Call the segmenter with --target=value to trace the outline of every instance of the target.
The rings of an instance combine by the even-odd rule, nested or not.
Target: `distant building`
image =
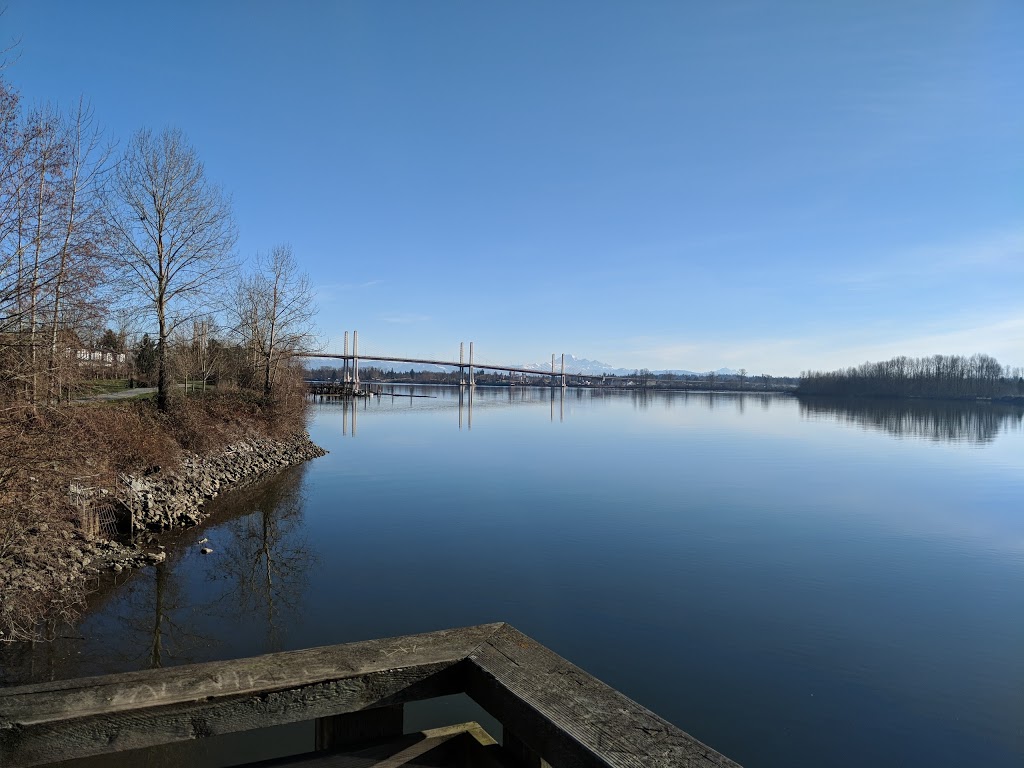
[[[127,360],[127,354],[108,351],[79,349],[75,350],[70,349],[66,349],[65,354],[70,357],[73,355],[80,365],[86,363],[103,366],[112,366],[116,364],[124,364]]]

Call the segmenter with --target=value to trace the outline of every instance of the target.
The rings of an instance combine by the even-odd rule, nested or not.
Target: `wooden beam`
[[[620,768],[737,767],[736,763],[506,624],[470,655],[471,669],[466,692],[506,726],[525,747],[556,768]]]
[[[274,654],[252,658],[0,689],[0,766],[31,766],[75,757],[102,754],[318,718],[457,692],[462,686],[453,668],[502,624],[493,624],[431,633]]]

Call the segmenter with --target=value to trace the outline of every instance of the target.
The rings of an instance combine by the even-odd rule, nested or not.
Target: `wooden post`
[[[398,736],[403,734],[403,705],[398,704],[390,706],[362,710],[350,713],[319,718],[315,720],[315,747],[316,751],[335,750],[363,742]]]
[[[525,768],[550,768],[549,764],[541,758],[532,750],[517,736],[507,728],[503,728],[503,748],[517,763]]]

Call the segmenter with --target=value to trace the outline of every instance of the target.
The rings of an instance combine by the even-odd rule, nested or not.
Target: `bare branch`
[[[218,288],[233,265],[232,252],[237,236],[229,199],[220,188],[207,182],[203,165],[180,131],[167,129],[158,136],[146,129],[136,133],[114,175],[108,194],[108,214],[116,240],[114,261],[140,301],[153,309],[158,327],[158,405],[163,411],[168,408],[167,341],[175,327]]]

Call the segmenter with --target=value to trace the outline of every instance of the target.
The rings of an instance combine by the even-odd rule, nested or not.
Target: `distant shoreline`
[[[859,393],[852,394],[819,392],[811,393],[804,393],[797,391],[792,394],[801,399],[818,399],[864,401],[937,402],[945,402],[963,404],[993,404],[1019,406],[1024,406],[1024,396],[1002,396],[992,397],[972,395],[952,396],[935,395],[885,394]]]

